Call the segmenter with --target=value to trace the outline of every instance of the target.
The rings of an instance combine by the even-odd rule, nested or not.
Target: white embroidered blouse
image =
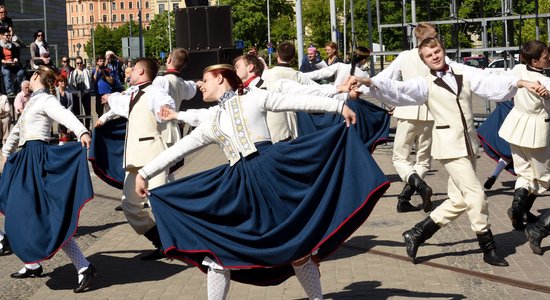
[[[187,155],[196,151],[209,144],[217,143],[222,149],[232,165],[239,161],[241,156],[245,157],[257,151],[254,142],[270,141],[270,136],[266,121],[266,111],[288,111],[329,112],[341,112],[344,103],[331,98],[299,94],[293,95],[267,91],[259,89],[255,89],[242,96],[238,96],[233,93],[228,97],[221,99],[220,105],[209,109],[207,113],[200,115],[203,120],[199,126],[173,146],[163,152],[138,172],[146,179],[152,178]]]

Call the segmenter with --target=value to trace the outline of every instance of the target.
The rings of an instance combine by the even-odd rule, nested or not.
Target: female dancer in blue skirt
[[[11,132],[2,150],[5,165],[0,180],[0,213],[5,215],[5,231],[10,240],[11,250],[26,264],[20,271],[10,275],[14,278],[23,278],[40,276],[43,270],[39,262],[51,258],[60,248],[65,252],[77,269],[79,281],[73,291],[77,293],[87,289],[95,275],[95,269],[87,260],[74,240],[73,236],[77,228],[79,212],[85,203],[93,197],[93,192],[86,157],[86,152],[91,140],[89,133],[76,117],[62,106],[53,94],[55,86],[55,73],[49,68],[40,66],[30,79],[30,87],[33,93],[21,116]],[[50,137],[50,130],[54,120],[72,130],[79,138],[81,143],[69,143],[63,146],[46,144]]]
[[[355,114],[343,103],[330,98],[276,93],[258,89],[243,95],[236,93],[242,85],[232,66],[226,65],[215,65],[204,70],[202,90],[205,101],[219,101],[219,105],[208,110],[209,116],[192,132],[141,169],[136,179],[136,192],[142,197],[148,194],[146,181],[178,161],[183,157],[211,143],[219,144],[230,163],[150,190],[149,198],[166,255],[187,261],[207,273],[209,299],[225,299],[230,279],[245,283],[260,285],[278,284],[295,274],[310,299],[323,299],[317,262],[335,251],[367,218],[378,200],[390,184],[365,148],[353,126],[349,127],[339,124],[289,142],[271,143],[265,119],[266,111],[304,110],[309,111],[341,112],[348,126],[355,121]]]

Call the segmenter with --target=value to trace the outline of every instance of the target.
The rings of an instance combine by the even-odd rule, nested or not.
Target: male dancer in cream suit
[[[144,208],[143,201],[135,192],[135,179],[138,170],[167,148],[162,129],[159,125],[164,122],[157,115],[164,106],[175,110],[175,102],[163,89],[153,85],[152,81],[158,72],[158,64],[151,58],[140,58],[136,62],[131,74],[130,81],[131,88],[127,90],[125,94],[117,93],[104,95],[102,101],[108,101],[111,110],[98,119],[96,126],[100,126],[117,115],[128,118],[126,130],[126,140],[124,150],[124,166],[126,174],[123,186],[122,208],[129,223],[138,234],[143,235],[152,242],[157,249],[142,258],[146,260],[157,259],[164,257],[158,232],[154,219],[150,211]],[[167,183],[167,171],[153,178],[150,183],[156,187]]]
[[[514,228],[520,230],[525,229],[524,223],[527,219],[527,214],[538,196],[543,194],[550,186],[550,99],[545,99],[521,89],[514,98],[514,106],[502,124],[498,134],[510,144],[514,169],[517,176],[512,204],[508,212]],[[514,67],[511,72],[518,77],[526,80],[537,81],[547,88],[550,88],[550,79],[543,74],[544,69],[550,67],[550,60],[549,47],[545,42],[533,40],[524,44],[521,50],[521,56],[525,64],[519,64]]]
[[[432,190],[423,180],[431,165],[431,152],[433,119],[426,106],[425,104],[412,106],[396,106],[392,115],[398,119],[396,129],[392,159],[395,169],[405,185],[401,193],[398,197],[397,212],[401,213],[419,210],[423,208],[425,212],[429,212],[432,207],[431,198]],[[377,78],[387,78],[397,80],[401,78],[404,81],[418,77],[426,77],[429,73],[429,69],[420,58],[417,48],[401,52],[389,66],[377,75]],[[427,37],[437,37],[436,27],[428,23],[419,23],[413,31],[419,45]],[[410,203],[411,197],[416,191],[422,196],[423,206],[414,206]],[[415,146],[416,158],[414,164],[408,160],[413,146]]]
[[[264,86],[269,90],[271,90],[273,85],[277,84],[277,81],[281,79],[288,79],[293,80],[302,84],[307,84],[310,80],[304,77],[302,73],[290,67],[290,63],[295,56],[295,47],[292,43],[286,42],[278,44],[277,51],[277,65],[271,69],[265,70],[262,74],[262,79],[264,82]],[[267,121],[273,143],[280,141],[289,140],[297,137],[297,129],[296,116],[294,112],[276,112],[267,116]]]
[[[548,93],[540,84],[517,79],[511,76],[488,75],[481,70],[455,63],[451,68],[445,63],[445,48],[437,38],[427,38],[419,46],[420,56],[431,72],[424,78],[420,77],[403,82],[375,77],[371,79],[356,79],[369,87],[372,96],[390,105],[417,105],[425,103],[434,119],[432,156],[440,161],[449,175],[448,186],[448,199],[430,213],[427,218],[403,233],[407,254],[415,261],[418,247],[438,230],[464,213],[468,215],[472,230],[476,233],[479,244],[484,253],[483,259],[486,263],[497,266],[508,266],[508,262],[496,254],[496,247],[488,219],[488,203],[481,184],[475,174],[476,156],[479,145],[473,121],[472,98],[473,94],[495,101],[508,99],[516,93],[518,88],[527,87],[531,92]]]

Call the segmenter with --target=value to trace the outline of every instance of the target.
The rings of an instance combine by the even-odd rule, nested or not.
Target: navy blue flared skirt
[[[390,117],[388,111],[376,105],[366,101],[358,100],[346,101],[346,103],[357,115],[357,121],[356,128],[362,141],[371,153],[375,150],[376,146],[385,142],[389,139]],[[313,113],[297,112],[298,135],[301,136],[316,132],[320,130],[343,122],[343,118],[340,114],[326,113]]]
[[[123,158],[127,119],[125,118],[119,118],[112,121],[106,122],[103,126],[94,128],[92,136],[92,142],[89,153],[89,159],[95,174],[106,183],[115,188],[122,189],[125,176],[125,171],[123,167]]]
[[[513,101],[506,101],[498,103],[495,109],[487,118],[477,130],[477,134],[485,152],[490,158],[498,162],[501,157],[511,161],[512,159],[511,149],[509,143],[500,137],[498,133],[503,122],[513,107]],[[516,175],[513,169],[513,163],[511,163],[506,166],[506,170],[513,175]]]
[[[41,141],[28,141],[21,150],[10,156],[5,165],[0,181],[0,212],[5,215],[5,231],[10,240],[10,244],[13,251],[24,263],[38,262],[50,258],[73,236],[77,229],[79,214],[85,203],[93,198],[93,190],[88,166],[86,158],[86,149],[78,142],[68,143],[62,146],[54,145],[49,145]]]
[[[242,159],[233,166],[225,165],[187,177],[152,190],[149,198],[159,231],[163,247],[167,256],[180,259],[199,267],[204,273],[208,270],[202,263],[206,255],[223,267],[231,270],[231,280],[258,285],[269,285],[278,284],[295,274],[290,263],[317,250],[321,260],[331,254],[365,221],[390,184],[361,141],[354,126],[347,128],[342,123],[288,142],[257,144],[258,152]]]

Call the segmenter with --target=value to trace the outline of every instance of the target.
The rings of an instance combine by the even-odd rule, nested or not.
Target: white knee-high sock
[[[82,273],[90,264],[89,262],[81,251],[79,247],[72,237],[62,248],[64,252],[70,259],[73,264],[77,270],[78,274]]]
[[[209,268],[207,275],[207,280],[208,300],[222,300],[226,299],[230,284],[230,270],[217,270]]]
[[[500,174],[510,162],[510,161],[505,160],[501,158],[500,158],[494,171],[492,175],[498,178],[498,177]]]
[[[304,289],[309,299],[321,300],[323,297],[320,279],[319,271],[317,265],[309,258],[307,262],[300,266],[296,266],[293,264],[294,271],[298,280]]]

